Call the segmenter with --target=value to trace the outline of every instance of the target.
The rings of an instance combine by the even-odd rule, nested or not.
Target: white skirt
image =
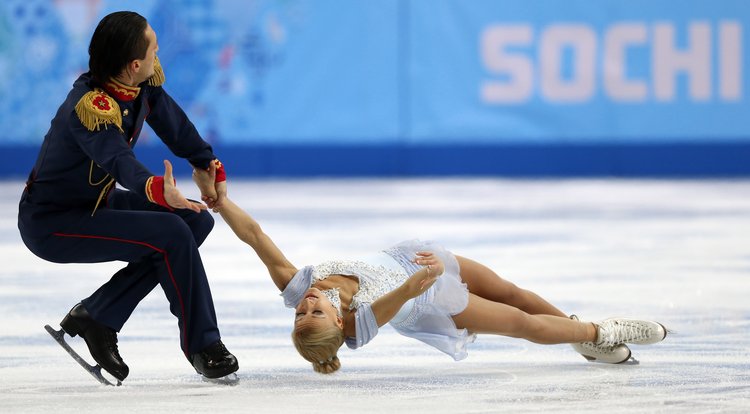
[[[465,310],[468,304],[468,288],[461,278],[459,265],[454,255],[442,246],[432,241],[409,240],[400,243],[384,251],[400,264],[410,275],[423,268],[412,261],[416,256],[416,252],[423,251],[432,252],[442,260],[445,268],[444,272],[428,290],[405,304],[394,319],[389,322],[400,334],[417,339],[430,345],[451,356],[457,361],[467,357],[466,345],[475,341],[476,335],[464,329],[458,329],[451,316],[460,313]]]

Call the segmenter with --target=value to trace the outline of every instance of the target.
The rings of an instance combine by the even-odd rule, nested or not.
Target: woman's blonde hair
[[[344,336],[343,329],[336,326],[321,328],[311,327],[303,327],[292,332],[292,340],[298,352],[303,358],[312,363],[314,370],[319,373],[325,374],[329,374],[338,370],[341,366],[340,361],[337,355],[338,350],[344,342]]]

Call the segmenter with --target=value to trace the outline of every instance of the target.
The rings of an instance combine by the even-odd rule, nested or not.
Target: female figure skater
[[[609,363],[623,363],[631,357],[631,351],[624,343],[651,344],[664,340],[667,330],[657,322],[628,319],[609,319],[596,323],[581,322],[574,316],[570,317],[533,292],[519,288],[480,263],[451,253],[438,244],[416,240],[403,242],[361,260],[335,260],[299,269],[291,263],[251,216],[225,197],[218,206],[211,195],[204,195],[203,200],[223,217],[237,236],[252,247],[267,268],[274,283],[281,290],[286,306],[295,309],[293,341],[298,352],[320,373],[333,373],[341,367],[337,352],[343,343],[354,350],[368,343],[385,323],[390,323],[400,334],[418,339],[459,360],[467,356],[466,345],[474,340],[476,334],[487,333],[520,338],[539,344],[569,343],[588,360]],[[213,166],[207,171],[195,171],[193,177],[202,189],[201,182],[212,183]]]

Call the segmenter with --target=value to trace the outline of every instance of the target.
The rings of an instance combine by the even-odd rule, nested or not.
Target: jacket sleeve
[[[182,109],[161,86],[146,86],[148,93],[147,102],[149,111],[146,120],[159,137],[176,156],[186,159],[195,167],[204,169],[208,168],[210,161],[216,159],[211,146],[201,138],[193,123],[189,119]]]

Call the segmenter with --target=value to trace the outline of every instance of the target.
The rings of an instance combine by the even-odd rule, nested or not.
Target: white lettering
[[[644,23],[622,23],[613,25],[606,33],[604,43],[603,70],[603,84],[605,92],[615,101],[646,101],[648,90],[646,82],[627,78],[627,52],[630,47],[647,45],[647,29]]]
[[[719,91],[721,98],[730,101],[736,101],[741,99],[743,90],[742,77],[742,28],[737,22],[723,21],[719,27]]]
[[[542,34],[539,54],[540,66],[540,80],[542,96],[551,101],[566,102],[582,102],[590,99],[595,91],[596,73],[596,35],[589,27],[582,25],[552,25]],[[572,78],[568,80],[562,77],[562,66],[565,49],[573,51],[573,65]]]
[[[588,102],[595,98],[600,87],[604,96],[615,102],[646,102],[650,99],[661,102],[673,102],[685,100],[704,102],[713,99],[728,102],[744,100],[743,31],[741,21],[725,20],[712,27],[711,23],[702,21],[691,22],[685,27],[669,22],[658,22],[652,25],[642,22],[615,22],[598,34],[591,25],[563,23],[553,24],[541,28],[537,36],[531,24],[493,25],[484,29],[480,37],[480,55],[483,66],[491,77],[482,81],[479,90],[480,99],[487,104],[509,104],[529,102],[536,97],[552,102]],[[678,94],[678,82],[684,81],[685,94]],[[684,41],[678,41],[677,30],[684,35]]]
[[[528,101],[533,95],[533,65],[530,59],[519,52],[512,53],[506,49],[510,47],[527,47],[532,43],[533,35],[531,27],[527,25],[518,25],[516,26],[493,26],[483,31],[481,38],[481,56],[485,66],[491,73],[508,78],[503,81],[496,80],[486,81],[482,84],[480,93],[483,101],[491,104]]]
[[[675,77],[680,72],[685,72],[689,77],[689,94],[694,100],[703,101],[710,99],[711,95],[711,32],[709,24],[702,22],[698,23],[691,23],[688,30],[689,36],[688,46],[683,52],[675,47],[675,29],[672,24],[659,23],[654,26],[653,57],[654,94],[657,99],[663,101],[671,101],[675,99]]]

